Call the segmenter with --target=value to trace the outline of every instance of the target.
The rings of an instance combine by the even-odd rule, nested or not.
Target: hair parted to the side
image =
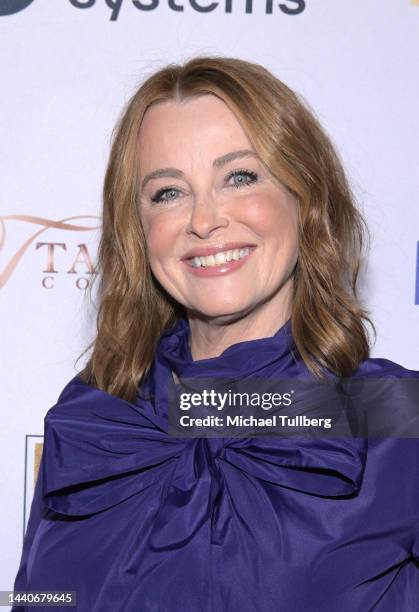
[[[104,391],[130,401],[134,400],[138,387],[149,371],[161,333],[171,327],[184,312],[183,306],[174,302],[152,275],[148,262],[145,242],[138,210],[139,163],[138,158],[138,134],[145,113],[150,104],[170,100],[185,100],[193,96],[213,94],[222,99],[235,114],[268,171],[292,193],[297,202],[299,222],[299,254],[294,279],[294,294],[291,321],[293,336],[299,353],[313,375],[322,380],[324,367],[339,376],[349,376],[369,354],[370,348],[366,324],[374,325],[358,299],[356,285],[369,231],[363,217],[358,210],[341,162],[329,138],[308,106],[298,95],[262,66],[239,59],[212,56],[192,58],[182,65],[169,64],[148,77],[128,102],[115,128],[103,189],[103,224],[97,259],[97,272],[100,280],[96,338],[81,355],[93,347],[91,355],[80,375],[88,383]]]

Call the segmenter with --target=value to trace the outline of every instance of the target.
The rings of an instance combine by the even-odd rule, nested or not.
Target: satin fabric
[[[411,612],[419,610],[419,439],[311,438],[175,438],[167,433],[167,391],[172,370],[180,378],[211,377],[238,379],[252,376],[298,378],[311,377],[293,342],[290,319],[272,337],[236,343],[215,358],[192,361],[189,345],[190,328],[186,319],[180,319],[174,328],[160,338],[152,368],[133,404],[89,386],[77,375],[64,388],[56,404],[46,413],[43,454],[14,590],[76,590],[78,612],[321,612]],[[363,362],[354,377],[417,377],[418,373],[385,359],[373,358]],[[13,612],[33,609],[15,605]]]

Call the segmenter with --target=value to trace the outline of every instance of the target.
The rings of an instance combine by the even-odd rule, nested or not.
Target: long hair
[[[181,64],[170,64],[148,76],[127,103],[115,127],[103,190],[103,221],[97,259],[97,270],[100,281],[96,337],[81,355],[92,348],[92,353],[80,375],[87,383],[131,402],[150,369],[160,335],[174,324],[184,311],[152,276],[139,215],[139,180],[138,135],[145,112],[154,103],[171,100],[181,101],[196,96],[210,94],[218,96],[236,116],[246,132],[253,147],[271,174],[285,186],[295,198],[298,209],[298,260],[294,273],[294,290],[291,319],[292,333],[298,352],[314,376],[323,380],[325,367],[338,376],[349,376],[368,355],[370,349],[366,323],[375,328],[357,296],[357,281],[366,241],[369,237],[367,225],[357,206],[339,157],[330,139],[305,101],[266,69],[257,64],[234,58],[200,56]]]

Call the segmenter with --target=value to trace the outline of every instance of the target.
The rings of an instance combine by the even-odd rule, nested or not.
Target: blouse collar
[[[162,335],[157,348],[156,356],[159,363],[166,366],[180,378],[209,377],[242,378],[263,372],[269,375],[273,369],[277,373],[281,372],[297,360],[296,349],[291,330],[291,319],[287,320],[272,336],[258,339],[237,342],[226,349],[217,357],[193,360],[189,344],[191,331],[187,318],[180,318],[173,328]]]

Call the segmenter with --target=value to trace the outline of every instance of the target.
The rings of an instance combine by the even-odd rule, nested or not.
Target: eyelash
[[[239,175],[245,175],[249,178],[249,182],[245,183],[241,185],[233,184],[232,187],[237,189],[248,186],[252,184],[258,180],[258,176],[255,172],[244,169],[238,169],[229,173],[226,178],[227,182],[232,178]],[[169,187],[158,190],[151,198],[152,203],[159,203],[163,201],[171,201],[161,198],[166,193],[174,190],[177,191],[181,191],[175,187]]]

